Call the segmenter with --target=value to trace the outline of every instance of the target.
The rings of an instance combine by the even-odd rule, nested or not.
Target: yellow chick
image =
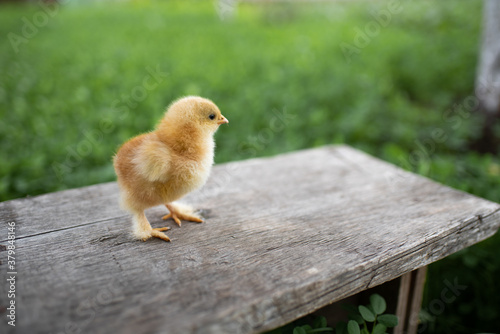
[[[201,218],[193,213],[192,209],[186,206],[176,205],[172,203],[192,191],[203,186],[209,175],[212,166],[215,146],[213,136],[221,124],[228,123],[227,119],[222,115],[218,107],[210,100],[194,96],[188,96],[173,102],[168,108],[163,118],[159,123],[154,131],[133,138],[123,144],[114,157],[114,165],[120,190],[122,207],[133,214],[133,232],[135,237],[144,241],[152,237],[156,237],[166,241],[171,241],[162,231],[167,231],[169,227],[152,228],[144,213],[145,209],[158,205],[164,204],[170,212],[163,219],[172,218],[181,227],[181,220],[197,222],[202,222]]]

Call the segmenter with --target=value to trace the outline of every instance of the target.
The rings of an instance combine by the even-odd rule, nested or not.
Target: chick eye
[[[214,120],[215,118],[215,114],[210,114],[209,117],[209,119]]]

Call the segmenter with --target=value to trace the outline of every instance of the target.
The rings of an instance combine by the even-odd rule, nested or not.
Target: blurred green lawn
[[[111,157],[122,142],[137,134],[151,130],[170,102],[183,95],[194,94],[211,98],[231,122],[217,133],[216,162],[237,160],[334,143],[346,143],[386,160],[451,186],[494,201],[500,202],[500,159],[496,156],[478,154],[469,150],[469,143],[480,134],[480,117],[472,112],[475,73],[481,26],[481,0],[443,1],[402,2],[401,11],[390,16],[388,24],[369,36],[357,54],[347,58],[339,46],[343,43],[353,44],[369,22],[376,22],[373,14],[387,9],[389,1],[347,3],[253,5],[240,3],[235,20],[219,17],[213,3],[181,1],[162,3],[153,1],[131,2],[117,5],[73,3],[59,7],[56,14],[44,21],[39,6],[2,6],[0,15],[0,102],[2,158],[0,162],[0,201],[114,180]],[[494,256],[500,244],[498,236],[431,266],[424,305],[430,322],[424,326],[427,333],[465,333],[496,330],[496,319],[500,318],[500,289],[493,278],[500,275],[500,258]],[[428,308],[445,287],[444,281],[456,278],[469,288],[439,314]],[[288,115],[284,127],[272,127],[270,121],[277,112]],[[27,39],[11,44],[14,35],[23,36]]]

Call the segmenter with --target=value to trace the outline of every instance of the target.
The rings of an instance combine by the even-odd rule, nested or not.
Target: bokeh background
[[[478,0],[421,1],[240,2],[226,1],[88,1],[68,0],[49,3],[0,3],[0,201],[115,180],[111,159],[119,145],[129,138],[152,129],[170,102],[181,96],[195,94],[213,99],[231,123],[216,134],[216,163],[269,155],[328,144],[345,143],[402,167],[448,185],[496,202],[500,202],[500,160],[495,152],[486,153],[478,145],[482,136],[484,117],[474,106],[474,84],[481,41],[482,2]],[[430,266],[422,312],[421,333],[469,333],[497,331],[500,314],[500,259],[499,255],[500,239],[498,235]],[[445,282],[456,281],[468,288],[455,299],[437,310],[435,300],[441,300]],[[283,117],[285,126],[272,128],[270,121],[274,117]],[[380,17],[383,11],[389,11],[390,16]],[[365,29],[371,22],[372,31]]]

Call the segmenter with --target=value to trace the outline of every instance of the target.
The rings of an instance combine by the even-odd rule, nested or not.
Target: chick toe
[[[180,228],[181,224],[181,221],[176,214],[175,214],[170,213],[162,217],[163,220],[168,220],[166,219],[172,218]]]
[[[135,238],[140,240],[145,241],[153,237],[159,238],[165,241],[170,241],[170,238],[160,231],[165,231],[171,229],[168,227],[152,228],[143,211],[136,211],[133,220],[133,231]]]
[[[161,239],[165,241],[169,242],[171,241],[169,237],[163,233],[156,229],[153,229],[151,232],[151,236],[154,237]]]
[[[204,222],[203,221],[202,219],[194,214],[191,214],[186,211],[193,211],[187,206],[175,206],[171,204],[167,204],[166,206],[170,213],[162,217],[163,221],[164,220],[171,218],[174,220],[179,227],[181,226],[181,222],[182,220],[200,223]]]
[[[160,228],[153,228],[153,230],[160,231],[165,231],[170,229],[170,227],[162,227]]]

